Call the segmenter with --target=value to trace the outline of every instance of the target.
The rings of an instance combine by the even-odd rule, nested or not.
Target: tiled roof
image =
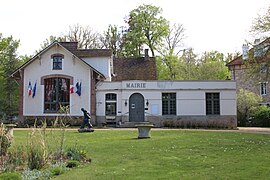
[[[60,42],[60,44],[70,51],[75,55],[78,57],[82,58],[85,57],[107,57],[112,55],[112,53],[110,49],[77,49],[77,46],[78,42]]]
[[[242,55],[237,57],[236,58],[229,62],[226,66],[233,66],[238,65],[242,65],[244,62],[242,58]]]
[[[257,60],[254,62],[263,62],[267,60],[268,59],[270,58],[264,56],[269,53],[268,50],[269,52],[268,48],[269,49],[270,38],[268,38],[266,39],[259,44],[262,45],[263,45],[264,51],[265,51],[263,55],[261,57],[257,57],[257,58],[253,60]],[[242,64],[244,64],[244,60],[242,59],[242,55],[241,55],[237,57],[228,63],[226,66],[244,65]],[[254,53],[254,48],[251,48],[249,51],[250,56],[252,57]]]
[[[114,76],[112,77],[112,81],[135,80],[157,80],[157,76],[156,63],[155,58],[151,57],[146,58],[144,57],[140,57],[138,58],[114,58],[113,60]]]

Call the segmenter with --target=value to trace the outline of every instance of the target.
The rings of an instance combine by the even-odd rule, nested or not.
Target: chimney
[[[149,58],[149,54],[148,53],[149,49],[145,49],[144,51],[145,51],[144,55],[145,54],[144,60],[148,60]]]
[[[249,58],[249,53],[248,55],[249,49],[249,48],[248,44],[243,44],[242,49],[242,59],[245,60]]]
[[[76,51],[78,46],[78,42],[61,42],[59,43],[67,49],[71,51]]]

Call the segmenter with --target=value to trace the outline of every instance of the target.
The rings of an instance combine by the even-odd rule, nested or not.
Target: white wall
[[[44,85],[41,85],[41,77],[52,74],[61,74],[71,76],[74,78],[74,82],[73,86],[75,87],[76,82],[82,82],[82,94],[83,95],[79,96],[75,93],[70,95],[70,115],[75,116],[83,115],[82,114],[79,108],[83,107],[88,110],[90,110],[90,95],[91,83],[90,85],[91,72],[90,67],[79,59],[73,60],[73,55],[68,51],[64,49],[60,46],[55,45],[42,54],[41,55],[41,60],[37,59],[27,66],[24,71],[24,83],[23,106],[24,104],[23,113],[24,116],[54,116],[59,114],[45,113],[44,115]],[[51,54],[59,53],[64,55],[62,70],[52,70],[52,65]],[[37,82],[36,96],[33,98],[28,96],[28,84],[30,80],[33,88],[35,82]]]
[[[146,115],[162,115],[162,93],[166,93],[173,92],[177,94],[177,115],[189,116],[193,115],[194,116],[198,115],[202,116],[206,115],[205,98],[205,92],[216,92],[220,93],[220,115],[236,115],[236,85],[234,81],[126,81],[122,82],[102,82],[98,84],[97,89],[97,94],[96,98],[99,103],[97,106],[97,116],[105,116],[105,93],[117,93],[117,111],[121,111],[116,115],[124,115],[129,112],[129,107],[124,105],[126,100],[128,105],[129,97],[134,93],[141,93],[144,97],[146,103],[147,99],[149,103],[148,110],[146,110]],[[126,83],[139,83],[141,88],[136,88],[134,84],[135,89],[130,86],[127,89]],[[141,85],[141,83],[145,83],[145,85]],[[146,109],[148,107],[145,105]]]
[[[110,60],[111,60],[110,57],[92,57],[90,58],[83,58],[83,60],[89,64],[94,68],[104,75],[105,76],[107,81],[111,81],[111,75]]]

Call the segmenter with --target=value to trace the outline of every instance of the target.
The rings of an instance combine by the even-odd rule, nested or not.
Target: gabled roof
[[[112,77],[112,81],[134,80],[157,80],[157,76],[156,63],[155,58],[151,57],[140,57],[136,58],[113,58],[114,76]]]
[[[61,42],[59,43],[71,52],[78,57],[82,58],[85,57],[109,57],[113,54],[112,53],[110,49],[78,49],[78,42]]]
[[[85,57],[110,57],[111,55],[110,50],[106,49],[98,49],[96,53],[95,50],[95,49],[78,50],[77,47],[77,42],[61,42],[55,41],[42,50],[26,62],[14,71],[10,76],[11,77],[19,77],[19,71],[23,69],[33,62],[35,60],[38,58],[49,49],[53,46],[57,44],[63,48],[68,51],[87,65],[95,72],[99,75],[101,75],[104,79],[105,77],[104,75],[82,59],[80,58]],[[76,49],[75,47],[76,45]]]
[[[237,57],[231,61],[227,64],[225,65],[228,66],[243,65],[245,61],[245,60],[242,59],[242,55],[241,55]],[[267,49],[261,57],[258,57],[254,60],[257,60],[252,62],[262,62],[268,59],[269,58],[265,58],[265,54],[266,56],[269,50],[269,48],[267,48]],[[268,38],[266,39],[259,44],[260,45],[264,45],[263,48],[268,47],[270,46],[270,38]],[[251,48],[249,51],[249,55],[252,57],[254,53],[254,48]]]

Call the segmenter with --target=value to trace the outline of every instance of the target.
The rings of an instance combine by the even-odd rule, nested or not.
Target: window
[[[220,113],[220,94],[218,93],[206,93],[206,115],[219,115]]]
[[[53,70],[62,70],[62,67],[63,55],[54,55],[52,56],[53,64]]]
[[[260,73],[266,73],[267,71],[267,65],[264,63],[260,65]]]
[[[105,97],[106,103],[105,112],[106,116],[116,116],[116,112],[117,100],[117,95],[113,93],[108,93],[110,94],[106,94]]]
[[[261,82],[260,85],[260,94],[263,95],[267,95],[267,82]]]
[[[44,101],[44,112],[58,112],[60,108],[60,104],[62,106],[69,106],[70,102],[70,95],[69,91],[70,87],[70,80],[65,78],[46,78],[48,79],[44,79],[44,85],[45,91],[44,89],[45,94]]]
[[[176,93],[162,93],[162,115],[176,115]]]

